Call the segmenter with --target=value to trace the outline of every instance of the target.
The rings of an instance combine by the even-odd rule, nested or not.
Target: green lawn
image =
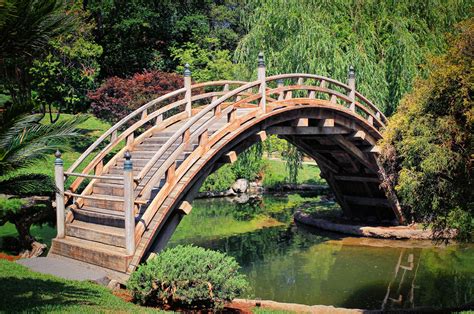
[[[287,175],[287,171],[285,165],[285,161],[281,160],[267,159],[265,161],[264,176],[263,185],[266,187],[271,187],[276,185],[280,183],[284,183]],[[303,163],[303,169],[299,169],[297,181],[300,184],[304,183],[307,184],[326,184],[326,181],[320,177],[320,171],[319,167],[315,164]]]
[[[155,310],[137,306],[127,302],[115,296],[106,288],[93,283],[68,280],[61,279],[53,276],[34,272],[21,265],[3,260],[0,260],[0,312],[49,312],[94,313],[129,312],[147,313],[156,312]]]

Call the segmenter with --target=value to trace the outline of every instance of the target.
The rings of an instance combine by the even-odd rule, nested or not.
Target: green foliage
[[[265,152],[266,152],[268,156],[275,154],[281,155],[287,147],[287,142],[283,139],[278,138],[276,135],[270,135],[267,139],[267,140],[263,142],[263,148]]]
[[[282,154],[283,159],[286,161],[287,177],[287,182],[293,184],[297,184],[298,173],[300,169],[303,169],[303,163],[302,165],[303,158],[303,154],[298,148],[291,144],[292,143],[287,142],[287,148]]]
[[[56,38],[50,41],[49,53],[43,58],[34,60],[30,73],[32,80],[32,87],[35,91],[34,96],[35,103],[41,107],[43,113],[49,111],[51,121],[57,120],[58,116],[53,120],[51,110],[54,106],[57,110],[72,113],[87,110],[87,101],[86,97],[87,91],[93,89],[96,84],[96,79],[99,73],[98,57],[102,54],[102,47],[96,44],[92,36],[92,32],[94,24],[86,22],[89,17],[88,14],[80,10],[73,10],[68,14],[74,14],[76,21],[74,31]]]
[[[49,220],[53,212],[49,198],[44,198],[40,201],[28,197],[28,204],[21,200],[16,200],[13,198],[35,195],[51,196],[55,190],[54,182],[49,175],[38,173],[23,173],[19,171],[47,158],[47,154],[52,154],[59,149],[63,150],[68,147],[64,143],[80,135],[76,130],[77,125],[85,121],[86,116],[76,116],[70,119],[65,119],[55,124],[44,125],[39,123],[41,117],[37,115],[21,116],[0,127],[0,194],[10,195],[12,199],[5,199],[0,201],[0,226],[8,222],[13,223],[18,231],[21,247],[28,249],[34,239],[30,233],[31,224],[40,224]]]
[[[179,47],[185,43],[195,44],[203,48],[210,38],[219,44],[214,47],[218,49],[226,49],[230,51],[234,49],[238,40],[243,33],[243,26],[239,17],[243,8],[244,2],[240,0],[213,1],[209,0],[177,1],[153,1],[135,0],[126,2],[114,0],[99,1],[93,0],[86,4],[97,24],[96,39],[100,45],[104,47],[101,64],[105,74],[123,76],[128,75],[148,69],[165,70],[175,70],[176,64],[170,54],[170,47]],[[216,59],[224,59],[224,55]]]
[[[25,113],[32,109],[29,70],[34,59],[42,56],[46,51],[50,41],[54,38],[71,30],[73,26],[73,17],[65,13],[63,9],[63,1],[57,0],[3,0],[0,16],[3,16],[0,26],[0,83],[10,96],[14,107],[7,107],[8,111],[3,114],[4,119],[10,116],[10,111]]]
[[[472,157],[474,153],[473,141],[474,111],[472,95],[474,78],[472,70],[474,50],[474,17],[459,25],[459,34],[450,40],[452,46],[445,55],[432,58],[428,65],[430,72],[429,78],[416,81],[413,92],[404,97],[396,114],[391,118],[382,143],[381,161],[389,175],[388,181],[383,183],[394,186],[408,214],[412,214],[414,220],[428,223],[438,235],[447,228],[457,228],[460,232],[460,238],[471,239],[474,228],[474,186],[472,164]]]
[[[393,112],[403,94],[410,90],[414,77],[421,73],[420,65],[424,62],[427,53],[439,53],[447,47],[442,34],[452,28],[452,24],[470,15],[473,0],[393,1],[368,1],[274,0],[248,0],[249,12],[244,16],[248,33],[241,40],[235,54],[238,62],[246,65],[249,78],[256,70],[256,59],[259,51],[265,52],[268,75],[292,72],[315,73],[343,81],[347,80],[347,69],[350,64],[355,66],[357,73],[357,89],[389,115]]]
[[[232,63],[230,53],[228,50],[217,50],[212,48],[201,48],[198,44],[192,43],[185,43],[183,46],[170,48],[171,56],[180,65],[176,68],[178,73],[182,73],[184,70],[183,64],[189,63],[192,72],[193,81],[202,82],[217,80],[235,80],[239,74],[239,66]],[[215,40],[208,38],[209,43],[215,42]]]
[[[24,204],[25,202],[20,199],[9,199],[2,197],[0,197],[0,212],[4,213],[2,212],[10,211],[14,213],[18,212]]]
[[[0,312],[5,313],[31,312],[68,313],[95,313],[118,312],[156,313],[157,309],[149,310],[124,301],[118,297],[113,295],[110,290],[97,284],[86,281],[67,280],[58,278],[51,275],[43,274],[31,271],[30,269],[17,263],[7,261],[2,259],[0,262],[0,281],[3,283],[0,286]]]
[[[233,171],[231,165],[226,164],[216,171],[208,176],[204,182],[200,189],[201,192],[208,191],[223,191],[229,189],[236,180],[237,179]]]
[[[262,161],[263,153],[263,147],[259,142],[249,148],[239,155],[236,162],[232,165],[232,169],[234,174],[236,178],[244,178],[250,181],[257,179],[260,175],[263,165],[263,159]]]
[[[245,277],[238,272],[240,267],[234,259],[221,253],[194,246],[178,246],[162,252],[142,266],[132,274],[128,282],[127,287],[132,293],[135,300],[141,304],[153,305],[158,304],[166,304],[193,307],[222,308],[225,302],[230,301],[246,292],[249,287]]]
[[[20,117],[12,121],[7,125],[0,129],[0,193],[17,192],[13,194],[26,195],[37,195],[37,189],[44,190],[42,186],[49,180],[45,177],[42,181],[39,176],[31,180],[27,176],[21,175],[15,176],[15,172],[21,169],[29,166],[45,158],[48,154],[52,154],[57,150],[65,150],[67,147],[65,143],[69,140],[80,135],[76,130],[77,125],[85,121],[88,117],[79,115],[69,119],[65,119],[55,124],[46,125],[38,123],[41,117],[36,115],[30,115],[32,116]]]

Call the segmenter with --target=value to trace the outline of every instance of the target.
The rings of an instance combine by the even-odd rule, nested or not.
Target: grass
[[[285,182],[287,174],[286,165],[285,161],[279,160],[269,159],[265,159],[263,186],[268,187],[273,187],[277,185]],[[320,173],[320,168],[315,164],[303,163],[303,169],[300,169],[298,173],[297,184],[315,184],[322,185],[327,184],[325,180],[321,178]]]
[[[110,290],[93,283],[82,281],[75,281],[62,279],[49,275],[42,274],[34,272],[23,266],[15,263],[4,260],[0,260],[0,279],[1,283],[0,288],[0,312],[51,312],[92,313],[131,312],[146,313],[157,312],[154,310],[141,307],[127,302],[112,294]]]

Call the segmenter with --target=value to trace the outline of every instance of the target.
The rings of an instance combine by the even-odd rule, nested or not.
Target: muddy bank
[[[424,230],[419,226],[415,225],[411,226],[367,226],[351,224],[346,224],[338,222],[334,222],[327,219],[314,217],[309,214],[298,211],[294,214],[294,221],[324,230],[342,233],[351,235],[387,239],[402,239],[425,240],[433,240],[433,232],[428,229]],[[442,236],[446,239],[453,239],[457,234],[454,230],[446,233]]]

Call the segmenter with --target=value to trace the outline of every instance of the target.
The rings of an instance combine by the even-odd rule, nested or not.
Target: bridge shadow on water
[[[5,277],[0,280],[0,312],[41,312],[55,310],[60,310],[62,306],[89,305],[97,305],[103,294],[86,287],[79,287],[76,285],[72,285],[54,280],[27,277],[23,278],[19,277]]]

